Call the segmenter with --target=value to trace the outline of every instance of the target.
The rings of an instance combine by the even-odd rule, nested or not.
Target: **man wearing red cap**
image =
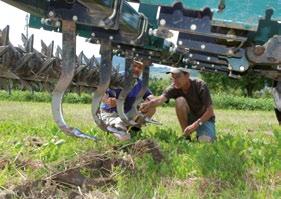
[[[216,140],[215,117],[212,105],[212,100],[210,95],[209,90],[205,82],[201,80],[197,79],[190,79],[190,75],[188,69],[184,68],[173,68],[168,72],[166,72],[171,74],[172,84],[165,90],[161,96],[153,98],[152,100],[142,103],[140,107],[140,111],[145,111],[157,106],[161,105],[170,99],[175,99],[176,103],[176,113],[184,136],[189,140],[191,134],[196,131],[197,133],[196,137],[200,141],[206,141],[208,142]]]

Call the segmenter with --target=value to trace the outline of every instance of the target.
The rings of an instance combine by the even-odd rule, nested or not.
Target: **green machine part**
[[[148,18],[149,22],[149,27],[150,29],[154,29],[158,28],[158,24],[157,17],[158,7],[157,5],[153,5],[143,4],[141,3],[139,7],[139,8],[138,12],[142,13]],[[158,37],[152,36],[154,35],[149,35],[147,39],[148,41],[145,46],[145,48],[153,50],[155,50],[163,48],[164,43],[164,39]]]
[[[233,0],[226,0],[222,1],[218,0],[182,0],[178,1],[174,0],[140,0],[140,2],[145,4],[152,5],[165,6],[172,7],[176,3],[181,3],[185,9],[198,10],[202,10],[207,7],[210,8],[213,13],[212,25],[223,27],[255,31],[258,29],[259,20],[265,16],[265,11],[268,9],[273,9],[273,14],[271,20],[280,21],[281,19],[281,0],[239,0],[241,1]],[[218,10],[221,3],[223,3],[224,7],[222,11]]]
[[[119,29],[127,34],[134,34],[138,35],[141,28],[141,19],[140,14],[136,11],[126,2],[125,1],[122,5],[122,11],[120,14],[120,19],[119,21],[120,27]],[[29,26],[33,28],[39,29],[43,27],[46,30],[60,32],[60,27],[55,27],[50,24],[51,25],[42,24],[41,20],[43,19],[37,15],[31,15],[30,18],[29,22]],[[93,25],[82,23],[78,21],[76,22],[77,26],[77,33],[81,36],[87,38],[91,37],[91,35],[95,26],[93,23]],[[116,30],[108,30],[108,32],[112,31],[114,32]],[[84,16],[87,17],[89,16]]]

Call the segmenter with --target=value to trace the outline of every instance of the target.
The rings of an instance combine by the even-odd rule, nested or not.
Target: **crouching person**
[[[211,97],[207,86],[204,81],[197,79],[190,79],[189,73],[188,69],[184,68],[174,68],[167,72],[171,74],[172,84],[165,90],[161,96],[155,98],[150,101],[142,103],[140,109],[140,110],[145,111],[157,106],[161,105],[167,101],[172,98],[176,100],[176,114],[183,132],[183,136],[190,140],[191,134],[196,131],[197,133],[196,138],[197,136],[198,141],[206,141],[208,142],[216,140],[215,117],[212,105]]]
[[[129,126],[125,124],[119,116],[117,112],[117,100],[120,93],[122,89],[107,89],[106,93],[102,100],[102,103],[100,108],[101,118],[102,120],[115,137],[122,141],[130,139],[130,134],[128,131]],[[136,82],[134,86],[127,96],[125,100],[124,108],[124,112],[127,113],[130,111],[142,87],[142,80],[138,77],[140,77],[145,66],[142,62],[138,61],[133,61],[132,69],[132,73],[136,78]],[[152,107],[141,112],[146,116],[151,118],[155,112],[156,108]],[[153,97],[152,93],[148,88],[143,97],[143,100],[151,100]],[[136,119],[131,116],[127,115],[129,119]]]

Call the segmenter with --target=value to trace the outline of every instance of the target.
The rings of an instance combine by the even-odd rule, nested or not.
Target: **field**
[[[57,198],[62,198],[69,194],[73,194],[82,198],[281,198],[281,129],[277,124],[273,111],[215,110],[218,140],[212,144],[201,144],[180,139],[180,130],[173,108],[169,107],[159,108],[155,118],[162,122],[162,126],[148,126],[128,143],[120,143],[111,136],[97,129],[93,121],[89,104],[64,104],[64,110],[68,123],[100,138],[98,142],[74,138],[65,135],[58,130],[51,117],[50,103],[18,102],[0,101],[0,189],[6,193],[12,190],[19,190],[18,185],[25,185],[25,192],[28,188],[27,183],[49,178],[53,175],[75,167],[82,166],[81,162],[75,161],[82,157],[90,157],[89,154],[100,154],[92,157],[106,157],[111,160],[115,158],[131,164],[112,164],[107,174],[108,183],[105,182],[90,188],[70,186],[63,186],[56,194]],[[164,159],[155,157],[153,153],[141,152],[129,147],[138,140],[151,140],[159,149]],[[94,174],[81,167],[83,175],[93,178]],[[24,191],[20,191],[22,198]]]

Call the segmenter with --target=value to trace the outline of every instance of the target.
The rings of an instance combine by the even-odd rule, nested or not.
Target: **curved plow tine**
[[[96,137],[85,134],[78,129],[74,128],[68,126],[64,120],[63,116],[62,107],[62,101],[64,94],[66,90],[70,84],[74,75],[75,68],[76,64],[75,65],[76,49],[76,36],[75,32],[76,28],[74,22],[63,21],[63,55],[62,53],[63,60],[61,73],[60,78],[57,83],[53,91],[52,96],[52,111],[55,121],[61,130],[65,133],[69,135],[81,138],[85,138],[93,140],[96,140]]]
[[[100,50],[101,58],[101,62],[99,70],[99,84],[97,88],[94,93],[92,103],[92,113],[95,123],[103,130],[108,131],[107,127],[106,126],[97,114],[99,109],[99,107],[101,100],[105,93],[105,92],[109,85],[111,76],[112,66],[112,46],[110,41],[106,41],[102,40]]]
[[[277,119],[279,123],[280,126],[281,124],[281,81],[275,81],[275,83],[274,87],[272,91],[272,95],[274,100],[275,106],[275,112]]]
[[[126,58],[125,67],[125,78],[123,84],[124,85],[122,90],[119,95],[117,101],[117,111],[120,118],[128,125],[135,126],[137,123],[129,119],[125,113],[124,112],[124,105],[126,97],[133,87],[135,82],[135,78],[134,78],[132,73],[132,69],[131,65],[133,60],[131,55],[130,55]]]

